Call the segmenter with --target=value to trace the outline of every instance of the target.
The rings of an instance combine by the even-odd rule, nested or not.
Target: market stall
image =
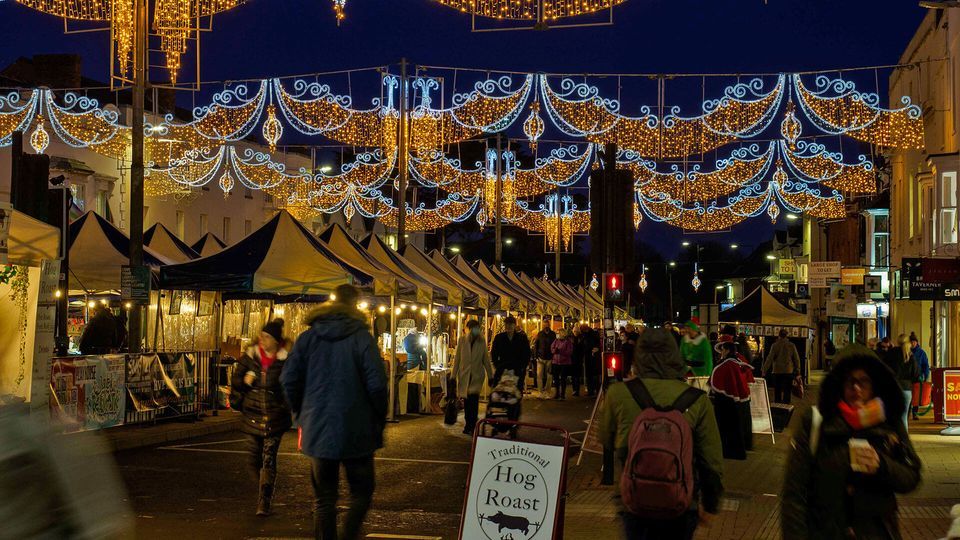
[[[809,316],[791,308],[782,303],[764,286],[759,286],[731,308],[721,311],[719,315],[720,325],[733,325],[738,332],[742,332],[755,341],[759,349],[758,357],[763,354],[777,337],[781,329],[786,330],[790,339],[797,347],[803,365],[801,372],[807,375],[807,363],[806,358],[812,338],[813,332],[809,324]]]
[[[200,257],[206,257],[217,253],[227,247],[225,243],[212,233],[208,231],[196,242],[190,246],[192,250],[199,254]]]
[[[158,222],[145,231],[143,237],[145,246],[174,263],[180,263],[199,258],[199,254],[166,228],[165,226]]]

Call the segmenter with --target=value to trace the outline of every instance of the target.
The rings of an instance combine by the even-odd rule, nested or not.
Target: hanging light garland
[[[44,120],[43,116],[39,116],[38,115],[35,130],[31,133],[29,141],[31,146],[37,154],[43,154],[49,144],[50,140],[49,135],[44,127]]]
[[[581,16],[612,8],[627,0],[434,0],[439,3],[465,13],[477,16],[495,19],[508,20],[533,21],[542,20],[550,21]]]

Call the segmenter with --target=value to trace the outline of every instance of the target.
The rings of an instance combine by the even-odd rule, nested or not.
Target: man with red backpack
[[[623,383],[614,383],[608,388],[600,423],[600,439],[605,448],[613,450],[623,466],[620,486],[624,509],[623,517],[627,540],[692,539],[698,524],[708,522],[710,514],[717,514],[722,487],[722,446],[713,408],[705,392],[690,387],[684,380],[686,368],[675,341],[667,330],[651,329],[641,335],[637,343],[632,371],[634,377]]]

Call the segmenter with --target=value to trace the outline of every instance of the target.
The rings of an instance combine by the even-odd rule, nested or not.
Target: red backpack
[[[691,508],[694,494],[693,442],[693,431],[683,414],[705,392],[691,387],[685,390],[670,407],[658,407],[639,378],[625,383],[642,410],[634,422],[629,435],[628,455],[621,478],[621,494],[624,505],[630,512],[639,517],[658,519],[677,518]]]

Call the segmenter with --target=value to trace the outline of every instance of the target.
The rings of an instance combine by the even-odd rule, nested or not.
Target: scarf
[[[269,368],[276,359],[276,355],[272,356],[269,356],[262,347],[263,346],[258,345],[258,350],[261,364],[263,372],[269,371]]]
[[[882,400],[879,398],[874,398],[866,403],[861,407],[856,408],[852,407],[842,400],[838,404],[838,409],[842,417],[851,428],[856,431],[873,427],[885,421],[885,412]]]

